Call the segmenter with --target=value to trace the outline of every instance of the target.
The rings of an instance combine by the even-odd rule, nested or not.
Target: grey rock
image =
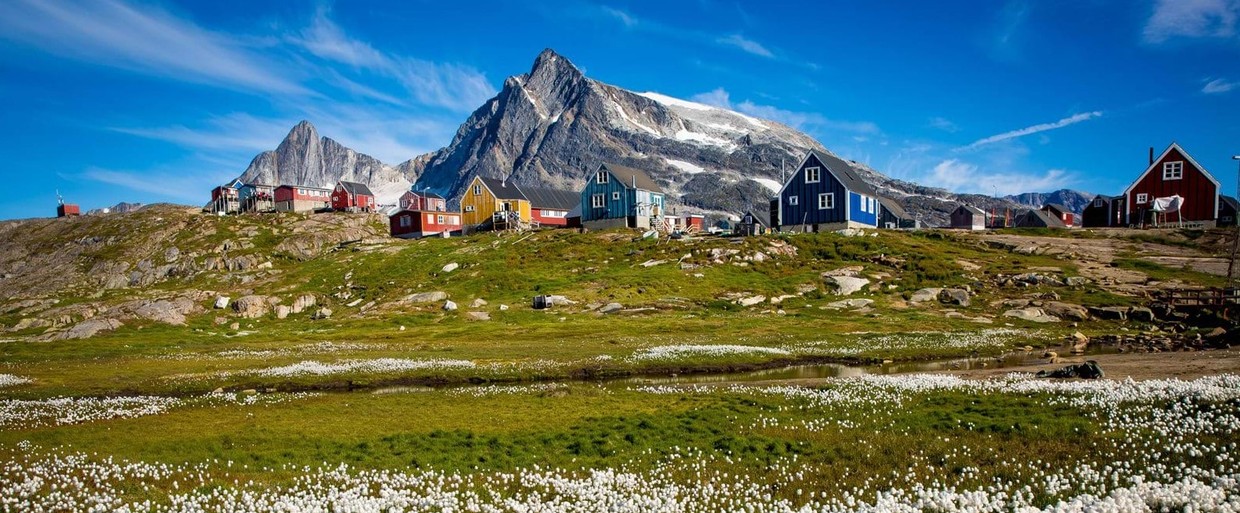
[[[866,299],[854,298],[856,299],[849,299],[832,302],[824,306],[824,308],[833,309],[856,309],[868,307],[874,303],[874,300]]]
[[[747,307],[756,305],[764,302],[767,300],[766,296],[758,295],[742,298],[737,300],[737,304],[741,306]]]
[[[1126,320],[1128,315],[1128,307],[1090,307],[1088,310],[1090,314],[1104,320]]]
[[[403,299],[403,302],[408,303],[429,303],[442,301],[448,298],[447,293],[442,291],[433,291],[431,292],[418,293],[407,296]]]
[[[611,302],[613,303],[609,303],[598,310],[599,313],[606,314],[617,312],[623,309],[623,306],[619,303]]]
[[[175,299],[164,299],[145,302],[134,308],[133,313],[138,317],[162,323],[177,325],[186,325],[186,316],[197,312],[201,309],[198,304],[187,298],[177,298]]]
[[[1048,314],[1040,308],[1028,307],[1029,308],[1015,309],[1006,311],[1003,316],[1034,322],[1043,323],[1058,322],[1059,319]]]
[[[84,339],[90,338],[101,332],[111,331],[119,328],[124,325],[118,320],[112,319],[95,318],[83,321],[75,325],[66,331],[56,334],[52,339],[59,340]]]
[[[1130,319],[1140,322],[1147,322],[1151,323],[1157,321],[1155,314],[1150,308],[1144,307],[1134,307],[1129,310],[1128,315]]]
[[[164,255],[165,261],[170,263],[175,262],[179,259],[180,255],[180,250],[175,247],[170,247],[165,251]]]
[[[470,304],[471,308],[480,308],[487,305],[489,303],[485,300],[480,298],[475,298]]]
[[[491,320],[490,314],[488,312],[478,311],[471,311],[466,313],[467,317],[471,320],[480,321],[487,321]]]
[[[237,299],[232,306],[233,310],[240,316],[244,318],[257,318],[266,315],[269,311],[269,297],[261,295],[248,295]]]
[[[456,303],[450,300],[444,302],[442,309],[446,311],[454,311],[458,309],[458,307]]]
[[[1043,306],[1046,312],[1060,318],[1078,322],[1088,320],[1089,318],[1089,311],[1084,307],[1079,305],[1054,301],[1047,301]]]
[[[223,309],[228,307],[230,300],[230,298],[226,296],[220,296],[215,299],[213,306],[216,309]]]
[[[910,297],[909,302],[918,303],[926,302],[938,299],[940,292],[944,289],[938,288],[923,288],[913,293]]]
[[[502,311],[507,311],[509,308],[509,306],[504,304],[500,304],[502,305],[499,305],[499,310]]]
[[[331,309],[325,307],[321,307],[310,317],[314,320],[318,320],[329,319],[333,313]]]
[[[275,312],[277,319],[286,319],[291,312],[291,307],[284,305],[279,305],[275,308]]]
[[[443,266],[441,270],[444,273],[450,273],[458,268],[459,268],[459,264],[455,262],[451,262]]]
[[[856,277],[844,276],[828,276],[823,280],[831,289],[832,287],[837,295],[850,295],[861,290],[871,282],[868,279]]]
[[[939,301],[943,303],[956,305],[966,307],[970,305],[970,296],[968,291],[963,289],[943,289],[938,296]]]
[[[315,306],[317,302],[316,296],[309,294],[303,294],[294,300],[290,309],[290,313],[296,314],[301,312],[308,308]]]

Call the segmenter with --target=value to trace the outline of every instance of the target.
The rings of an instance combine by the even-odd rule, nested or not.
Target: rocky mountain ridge
[[[260,153],[241,176],[242,181],[330,186],[340,179],[365,183],[377,193],[381,203],[390,203],[412,184],[419,189],[428,188],[456,201],[475,176],[506,178],[518,184],[576,190],[582,187],[586,176],[603,161],[645,169],[668,194],[671,207],[685,211],[732,216],[750,208],[764,208],[771,195],[780,188],[784,173],[795,168],[810,150],[831,153],[816,140],[786,125],[699,103],[682,100],[653,92],[637,93],[588,78],[566,58],[549,49],[539,55],[528,73],[508,77],[499,93],[479,108],[462,124],[448,146],[392,167],[320,135],[309,122],[299,123],[276,150]],[[927,226],[946,225],[949,213],[962,202],[985,209],[1025,209],[1035,205],[1018,203],[1017,198],[962,194],[893,179],[864,164],[853,162],[856,172],[883,194],[895,199]]]

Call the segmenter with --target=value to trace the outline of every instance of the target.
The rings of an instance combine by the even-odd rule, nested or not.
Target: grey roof
[[[1019,216],[1015,221],[1015,225],[1019,227],[1036,227],[1043,226],[1053,228],[1066,228],[1065,224],[1061,219],[1042,210],[1030,210]]]
[[[608,171],[624,184],[627,187],[633,187],[636,183],[636,188],[659,193],[664,192],[659,185],[652,180],[646,172],[633,168],[610,163],[604,163],[599,167]]]
[[[512,183],[507,183],[506,180],[482,177],[478,177],[497,199],[504,200],[524,200],[529,201],[529,198],[523,194],[522,190]]]
[[[984,211],[976,207],[970,205],[966,205],[962,204],[958,208],[957,210],[964,209],[975,215],[987,215]]]
[[[899,219],[912,219],[898,202],[890,198],[879,196],[878,200],[885,210],[891,213],[895,217]]]
[[[745,212],[746,215],[751,215],[757,223],[765,227],[771,227],[769,211],[758,209],[760,210],[750,210]],[[745,219],[743,215],[741,219]]]
[[[813,151],[813,153],[823,165],[829,169],[832,173],[849,191],[873,197],[878,197],[877,190],[859,176],[860,174],[854,165],[826,152],[821,152]]]
[[[445,199],[444,197],[433,192],[427,191],[420,193],[414,191],[414,193],[426,198],[441,199]]]
[[[340,181],[339,183],[348,193],[355,195],[363,195],[374,196],[373,192],[365,185],[357,182]]]
[[[1108,201],[1112,201],[1121,197],[1123,196],[1113,196],[1101,194],[1097,194],[1093,199],[1102,199]]]
[[[543,208],[568,211],[581,204],[581,194],[578,192],[546,188],[528,187],[520,187],[521,190],[531,202],[531,206],[535,208]]]
[[[304,189],[324,191],[330,191],[331,189],[322,187],[301,185],[291,184],[281,184],[275,188],[284,188],[293,189],[297,188]]]
[[[1061,213],[1070,213],[1073,211],[1065,206],[1061,204],[1056,204],[1053,203],[1049,204],[1044,204],[1041,209],[1052,209],[1057,211]]]

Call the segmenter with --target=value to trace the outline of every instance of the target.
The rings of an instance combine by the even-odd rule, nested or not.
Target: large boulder
[[[1129,310],[1128,314],[1129,318],[1135,321],[1151,323],[1156,321],[1156,317],[1154,313],[1150,308],[1144,307],[1134,307]]]
[[[448,296],[446,292],[440,291],[433,291],[431,292],[427,292],[412,294],[404,298],[402,302],[411,303],[432,303],[446,300]]]
[[[968,291],[964,289],[952,288],[941,290],[938,295],[939,302],[956,305],[966,307],[970,305],[970,296]]]
[[[295,313],[300,313],[304,310],[316,305],[317,301],[316,296],[309,294],[304,294],[294,300],[290,308],[290,313],[297,314]]]
[[[924,288],[915,292],[910,296],[909,301],[913,303],[920,303],[935,300],[938,298],[940,293],[943,289],[939,288]]]
[[[1082,306],[1074,304],[1054,301],[1049,301],[1044,304],[1043,308],[1049,314],[1064,319],[1072,321],[1085,321],[1089,319],[1089,310]]]
[[[823,306],[829,309],[859,309],[868,307],[874,303],[874,300],[868,299],[855,298],[853,299],[848,299],[836,301]]]
[[[741,306],[747,307],[756,305],[764,302],[767,300],[766,296],[760,295],[754,295],[756,296],[746,297],[737,300],[737,304]]]
[[[1006,311],[1003,315],[1009,317],[1033,322],[1042,323],[1058,322],[1059,319],[1048,314],[1040,308],[1032,307],[1016,309]]]
[[[333,313],[331,309],[325,307],[321,307],[310,317],[314,320],[320,320],[329,319]]]
[[[1090,314],[1104,320],[1126,320],[1128,313],[1128,307],[1090,307],[1088,310]]]
[[[223,309],[228,307],[230,300],[230,298],[226,296],[218,296],[215,300],[213,305],[215,309]]]
[[[182,325],[186,324],[186,316],[198,312],[200,308],[198,304],[187,298],[176,298],[144,302],[133,309],[134,315],[146,319],[167,324]]]
[[[269,312],[270,298],[262,295],[248,295],[237,299],[232,306],[233,310],[240,316],[244,318],[258,318],[264,316]]]
[[[824,278],[824,282],[829,288],[833,288],[836,295],[850,295],[861,290],[871,282],[867,279],[858,277],[846,276],[829,276]]]
[[[449,300],[443,304],[442,309],[446,311],[454,311],[458,309],[458,305],[454,302]]]
[[[598,310],[599,313],[606,314],[617,312],[623,309],[623,307],[620,303],[612,302],[614,303],[609,303]]]

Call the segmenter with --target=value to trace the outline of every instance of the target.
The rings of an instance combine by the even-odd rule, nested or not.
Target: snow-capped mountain
[[[475,176],[507,178],[518,184],[577,190],[602,161],[642,168],[669,193],[669,206],[686,211],[736,215],[747,209],[765,209],[771,195],[781,187],[785,172],[791,173],[810,150],[829,153],[818,141],[786,125],[709,105],[679,99],[654,92],[637,93],[588,78],[566,58],[549,49],[541,52],[528,73],[508,77],[499,93],[479,108],[462,124],[448,146],[392,167],[319,135],[308,121],[298,124],[276,150],[259,154],[240,178],[244,181],[329,186],[341,179],[365,183],[376,192],[381,203],[391,203],[415,181],[417,189],[428,188],[456,201]],[[892,179],[863,164],[852,162],[855,173],[930,226],[947,224],[948,214],[962,202],[985,209],[1028,209],[1009,198],[998,199],[979,195],[962,195]]]
[[[1081,213],[1094,197],[1091,193],[1067,189],[1063,189],[1052,192],[1044,193],[1025,193],[1009,196],[1005,198],[1021,205],[1037,209],[1046,204],[1058,204],[1066,207],[1077,214]]]

